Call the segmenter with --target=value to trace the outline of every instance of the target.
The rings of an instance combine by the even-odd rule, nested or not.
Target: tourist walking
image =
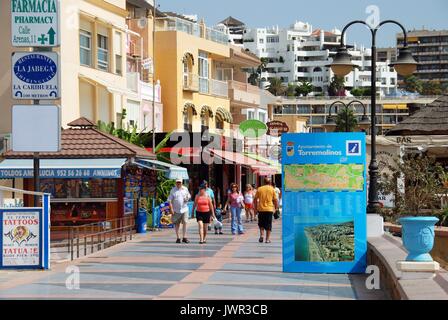
[[[215,194],[212,188],[209,187],[208,181],[204,180],[202,184],[205,185],[207,194],[209,195],[212,201],[214,208],[216,208],[216,201]],[[209,224],[208,229],[208,231],[211,231],[211,227]]]
[[[243,207],[244,199],[243,195],[241,193],[237,184],[233,183],[231,186],[231,191],[228,195],[228,198],[224,210],[230,207],[231,215],[231,230],[234,236],[238,231],[238,234],[244,234],[244,230],[242,222],[241,213]]]
[[[259,242],[262,243],[264,239],[264,234],[266,230],[266,243],[271,243],[270,239],[272,228],[272,221],[274,213],[278,208],[278,199],[275,191],[272,186],[270,178],[266,177],[264,180],[264,185],[258,188],[254,200],[254,208],[257,213],[258,211],[258,224],[260,231],[260,235]]]
[[[189,217],[188,201],[192,198],[188,190],[182,183],[182,179],[177,179],[175,185],[170,192],[168,199],[172,216],[172,221],[175,226],[175,230],[177,238],[176,243],[182,243],[179,235],[180,228],[180,224],[184,225],[183,226],[182,231],[182,242],[185,243],[190,243],[186,236],[187,230],[187,225]]]
[[[254,191],[253,190],[252,185],[248,184],[247,183],[246,188],[246,189],[244,193],[244,203],[246,215],[246,222],[252,221],[256,220],[255,214],[253,206],[253,202],[255,195]]]
[[[272,181],[272,185],[276,194],[278,200],[278,204],[280,204],[277,206],[281,207],[281,200],[282,196],[280,188],[279,189],[274,181]]]
[[[198,223],[200,241],[198,242],[201,244],[205,244],[207,235],[208,227],[210,223],[212,217],[216,219],[214,211],[214,206],[211,198],[207,192],[207,188],[205,184],[201,184],[199,194],[195,198],[193,209],[193,213],[196,208],[196,219]]]

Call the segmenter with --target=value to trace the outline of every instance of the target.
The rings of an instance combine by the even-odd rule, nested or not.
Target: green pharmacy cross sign
[[[11,0],[11,23],[12,45],[16,47],[54,47],[60,45],[59,28],[60,0]]]

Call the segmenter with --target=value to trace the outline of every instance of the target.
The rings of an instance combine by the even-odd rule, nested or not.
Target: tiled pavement
[[[281,221],[275,221],[273,235],[271,244],[258,243],[258,231],[255,222],[246,224],[246,234],[233,237],[229,231],[229,224],[225,224],[224,235],[209,234],[206,245],[198,245],[197,224],[191,221],[189,228],[190,244],[174,244],[174,231],[168,230],[138,236],[129,242],[121,244],[76,261],[54,264],[51,271],[18,272],[14,271],[0,271],[0,299],[239,299],[316,299],[323,300],[346,299],[387,299],[383,291],[365,290],[365,275],[289,274],[281,272]],[[74,264],[80,269],[80,289],[69,290],[66,286],[67,277],[66,268]]]

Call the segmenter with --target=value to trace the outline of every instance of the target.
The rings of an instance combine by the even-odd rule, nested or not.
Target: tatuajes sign
[[[12,45],[18,47],[53,47],[60,45],[59,36],[59,13],[60,11],[59,0],[11,0],[11,15]]]
[[[40,262],[39,259],[40,250],[39,246],[40,234],[40,211],[26,211],[22,212],[18,211],[13,212],[3,211],[2,228],[2,264],[4,267],[13,266],[38,266]]]
[[[12,57],[12,95],[14,99],[41,100],[53,100],[59,98],[59,57],[57,53],[53,52],[15,52]]]

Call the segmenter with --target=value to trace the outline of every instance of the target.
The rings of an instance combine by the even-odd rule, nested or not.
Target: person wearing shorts
[[[191,196],[187,188],[182,185],[182,179],[178,179],[176,182],[176,186],[172,189],[168,198],[172,215],[172,221],[175,226],[175,230],[177,238],[176,243],[181,243],[181,240],[179,235],[180,225],[181,223],[183,226],[183,232],[182,242],[185,243],[189,243],[189,241],[186,237],[187,227],[189,216],[188,201],[190,200]]]
[[[260,231],[260,235],[259,242],[262,243],[264,239],[264,234],[266,230],[266,243],[271,243],[270,239],[272,228],[272,221],[274,212],[278,209],[278,199],[275,191],[271,184],[271,179],[267,177],[264,180],[264,186],[258,188],[257,192],[254,199],[254,203],[255,211],[258,212],[258,224]]]
[[[215,218],[213,202],[209,195],[207,193],[207,188],[205,184],[201,184],[199,194],[196,196],[193,208],[194,213],[196,209],[196,219],[198,223],[200,241],[198,242],[201,244],[205,244],[207,235],[208,227],[211,221],[211,217]]]
[[[247,184],[246,189],[244,193],[244,203],[246,215],[246,222],[252,221],[256,220],[256,219],[253,207],[253,200],[255,195],[252,186],[253,185]]]

